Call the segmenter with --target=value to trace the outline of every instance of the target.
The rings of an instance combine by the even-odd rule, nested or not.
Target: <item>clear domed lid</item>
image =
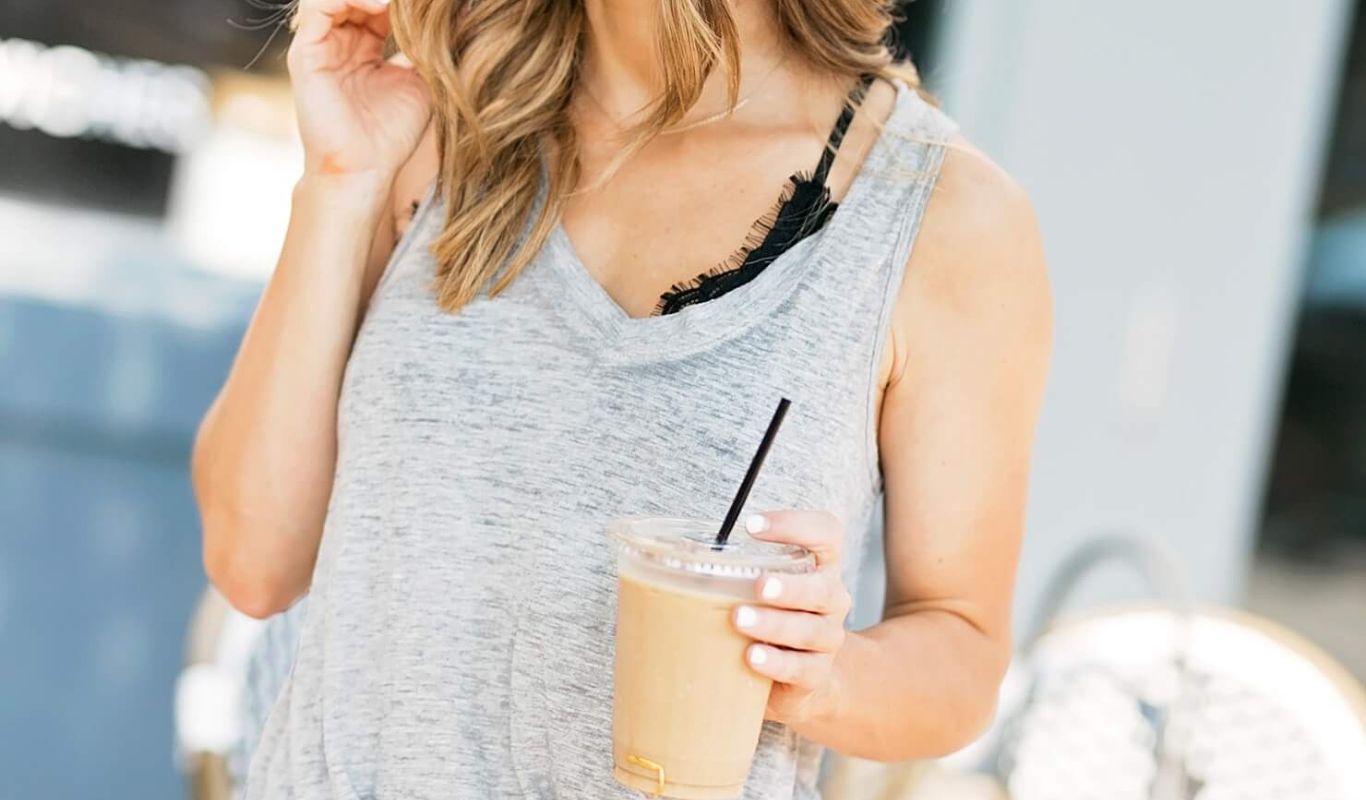
[[[714,543],[720,523],[668,518],[628,518],[611,523],[609,532],[619,548],[633,558],[662,568],[707,575],[751,579],[766,573],[801,573],[815,569],[815,557],[801,546],[754,540],[741,529],[735,529],[725,544]]]

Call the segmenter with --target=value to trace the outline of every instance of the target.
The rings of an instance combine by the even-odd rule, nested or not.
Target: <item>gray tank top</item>
[[[616,517],[644,514],[720,519],[780,395],[794,402],[751,498],[750,508],[824,508],[836,514],[846,529],[846,581],[852,589],[881,489],[874,415],[879,363],[893,303],[954,124],[910,90],[900,86],[893,112],[835,214],[821,232],[784,253],[754,280],[716,299],[661,317],[629,318],[589,275],[560,227],[524,273],[499,297],[478,299],[454,316],[439,309],[429,288],[434,263],[428,246],[443,224],[438,200],[428,200],[394,254],[362,324],[345,373],[340,401],[335,483],[292,669],[272,706],[248,773],[247,798],[625,798],[638,796],[613,782],[611,740],[615,563],[604,525]],[[820,749],[780,724],[765,723],[745,798],[815,798]]]

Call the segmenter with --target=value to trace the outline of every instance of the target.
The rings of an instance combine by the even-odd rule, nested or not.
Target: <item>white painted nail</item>
[[[748,656],[750,663],[757,666],[764,664],[767,660],[767,654],[764,648],[759,645],[754,645],[749,648]]]
[[[765,579],[761,592],[762,597],[767,600],[774,600],[778,598],[782,591],[782,585],[780,580],[775,577],[769,577]]]
[[[757,621],[757,613],[755,609],[747,606],[742,606],[737,609],[736,616],[736,625],[742,629],[748,629],[753,627]]]
[[[761,533],[767,530],[769,526],[768,518],[761,514],[750,514],[745,521],[745,528],[748,533],[752,534]]]

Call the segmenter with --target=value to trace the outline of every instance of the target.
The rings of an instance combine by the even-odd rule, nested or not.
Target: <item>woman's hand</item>
[[[287,57],[305,156],[305,171],[310,174],[342,175],[371,172],[390,179],[418,145],[431,113],[430,97],[422,80],[401,56],[384,61],[384,46],[390,30],[389,0],[301,0],[295,20],[296,33]]]
[[[837,519],[827,512],[785,511],[751,515],[745,522],[746,530],[756,539],[800,545],[814,553],[817,569],[808,574],[763,576],[755,583],[757,605],[740,605],[732,617],[738,630],[757,641],[747,649],[747,661],[756,672],[774,680],[766,717],[790,724],[801,720],[815,709],[828,706],[832,694],[835,657],[845,640],[844,620],[853,603],[840,575],[843,528]]]

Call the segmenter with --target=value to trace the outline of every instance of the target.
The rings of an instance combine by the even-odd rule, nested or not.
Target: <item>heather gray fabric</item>
[[[240,707],[240,734],[229,753],[228,765],[235,784],[244,785],[251,756],[256,749],[266,719],[287,679],[292,667],[307,603],[306,598],[287,610],[267,620],[253,646],[243,679]]]
[[[820,233],[789,250],[750,283],[712,301],[663,317],[629,319],[588,274],[560,228],[527,271],[496,299],[479,299],[454,316],[439,310],[428,287],[434,264],[426,248],[442,223],[438,202],[426,202],[378,287],[348,363],[340,401],[336,477],[296,660],[264,727],[247,786],[247,798],[635,798],[612,780],[611,724],[615,565],[603,528],[622,515],[657,514],[720,519],[780,395],[795,402],[752,496],[751,508],[828,508],[846,524],[850,587],[881,490],[872,407],[880,353],[891,307],[953,124],[904,87],[884,130],[836,213]],[[814,798],[820,749],[781,725],[765,724],[745,798]]]

